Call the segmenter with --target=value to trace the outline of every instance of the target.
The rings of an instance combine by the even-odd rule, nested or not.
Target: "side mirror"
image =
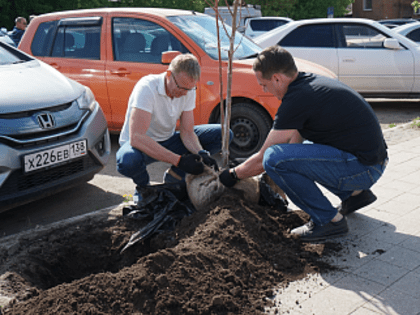
[[[162,64],[170,64],[171,61],[177,56],[181,54],[181,52],[177,51],[165,51],[167,52],[163,52],[162,55],[161,60]]]
[[[394,49],[400,49],[401,47],[397,39],[392,38],[388,38],[384,41],[383,45],[385,48]]]

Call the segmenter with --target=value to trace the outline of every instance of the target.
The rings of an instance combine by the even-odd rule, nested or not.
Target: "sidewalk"
[[[311,276],[303,280],[295,282],[286,288],[279,288],[278,293],[274,299],[275,306],[267,310],[267,314],[316,315],[376,315],[381,314],[420,315],[420,144],[420,136],[407,141],[390,146],[388,151],[390,160],[383,177],[371,188],[378,198],[375,203],[348,216],[349,234],[345,237],[338,239],[344,247],[336,257],[330,258],[329,262],[344,269],[343,271]],[[330,200],[339,204],[339,199],[329,193]]]

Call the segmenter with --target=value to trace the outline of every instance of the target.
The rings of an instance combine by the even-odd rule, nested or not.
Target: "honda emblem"
[[[38,114],[37,118],[39,125],[42,129],[47,129],[54,128],[55,126],[55,122],[53,116],[49,113],[44,113],[39,115]]]

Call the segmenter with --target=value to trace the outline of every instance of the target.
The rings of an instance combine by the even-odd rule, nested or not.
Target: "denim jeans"
[[[321,185],[337,196],[343,201],[350,197],[354,190],[368,190],[381,176],[385,169],[388,159],[384,163],[370,166],[360,163],[354,155],[327,145],[310,144],[283,144],[275,145],[267,149],[264,155],[263,164],[265,171],[286,194],[295,205],[310,215],[316,225],[324,225],[331,221],[337,213],[337,210],[323,194],[317,184]]]
[[[120,147],[116,154],[117,165],[117,169],[119,173],[132,179],[137,186],[145,186],[149,184],[150,179],[147,171],[146,166],[156,161],[156,160],[131,146],[129,142],[127,142]],[[217,153],[221,150],[222,144],[221,124],[207,124],[207,125],[194,126],[194,132],[196,133],[203,148],[213,154]],[[189,152],[182,142],[180,137],[180,133],[177,131],[172,137],[159,143],[160,145],[177,154],[181,155]],[[178,169],[177,168],[177,173],[181,173],[181,176],[185,176],[184,172]],[[233,134],[230,130],[230,141],[233,137]]]

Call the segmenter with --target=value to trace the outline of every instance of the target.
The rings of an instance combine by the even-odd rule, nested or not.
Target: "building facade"
[[[413,8],[410,4],[415,0],[355,0],[352,6],[352,16],[356,18],[367,18],[375,20],[387,19],[404,18],[420,18],[419,12],[414,12]]]

